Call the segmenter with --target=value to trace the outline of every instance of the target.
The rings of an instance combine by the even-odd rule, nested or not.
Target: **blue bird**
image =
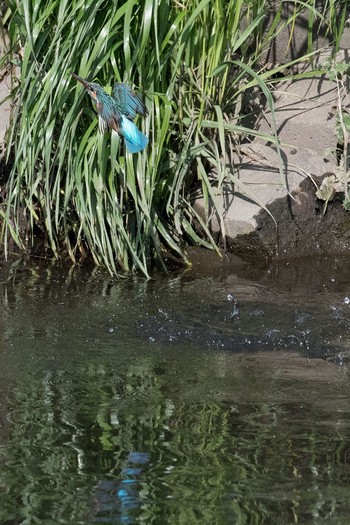
[[[138,96],[124,83],[116,83],[113,88],[113,96],[109,95],[98,83],[91,83],[72,72],[72,76],[83,85],[91,97],[95,104],[99,119],[99,128],[102,133],[109,129],[113,130],[119,134],[124,138],[127,149],[130,153],[136,153],[144,149],[148,143],[148,139],[137,127],[133,121],[137,114],[146,117],[148,112],[144,104]]]

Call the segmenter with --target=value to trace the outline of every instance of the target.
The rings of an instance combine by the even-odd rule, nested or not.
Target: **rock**
[[[4,145],[6,131],[9,126],[11,114],[11,99],[8,98],[11,92],[11,77],[6,70],[4,71],[0,71],[0,206],[4,199],[4,187],[8,177],[10,167],[5,161],[5,143]],[[7,42],[6,35],[0,32],[0,57],[2,57],[6,51]]]
[[[9,96],[11,92],[11,78],[9,74],[5,71],[0,71],[0,153],[4,140],[6,131],[9,125],[10,120],[11,106],[11,100],[9,99],[3,102]],[[3,30],[0,34],[0,58],[4,56],[8,46],[8,38]]]
[[[6,131],[9,125],[11,108],[11,101],[7,99],[7,101],[0,105],[0,143],[1,145],[4,141]],[[9,96],[11,91],[10,86],[10,77],[6,75],[0,81],[0,104],[4,100]]]
[[[307,2],[297,2],[293,0],[268,0],[265,3],[264,20],[262,27],[263,37],[267,39],[259,59],[259,63],[263,67],[270,65],[274,66],[297,61],[289,66],[293,72],[298,72],[303,63],[297,59],[317,50],[326,49],[334,45],[337,36],[331,31],[328,18],[332,12],[332,23],[343,31],[339,44],[339,49],[350,49],[350,5],[345,6],[345,2],[334,2],[331,7],[323,0],[318,0],[307,7]],[[278,18],[278,29],[270,39],[271,26],[275,24]],[[243,17],[241,22],[243,31],[247,28],[249,23],[248,18]],[[346,9],[345,18],[345,27],[342,21],[343,9]],[[314,11],[319,12],[316,17]]]
[[[305,179],[293,194],[293,198],[287,197],[275,200],[269,207],[270,211],[277,220],[277,228],[263,209],[256,217],[258,237],[267,252],[281,258],[327,254],[343,254],[350,253],[350,215],[343,205],[344,194],[338,192],[333,199],[329,201],[326,207],[324,202],[316,199],[314,183],[309,179]],[[319,186],[322,181],[330,173],[326,173],[322,176],[314,179]],[[236,239],[237,244],[240,239]]]
[[[327,210],[323,218],[323,205],[317,201],[315,194],[317,187],[314,183],[320,184],[325,173],[333,173],[338,169],[336,156],[337,140],[335,132],[335,111],[338,95],[336,84],[322,75],[317,77],[281,82],[274,93],[276,129],[281,145],[279,154],[275,145],[257,138],[241,147],[241,157],[236,159],[231,171],[236,176],[236,183],[226,184],[216,197],[218,213],[214,213],[211,223],[212,228],[222,240],[226,234],[227,247],[246,259],[263,256],[267,257],[309,253],[313,250],[350,250],[350,244],[333,236],[326,243],[322,230],[330,227],[329,215],[337,210],[337,216],[334,220],[339,230],[339,221],[347,221],[348,217],[339,200]],[[272,135],[273,131],[271,111],[266,110],[258,125],[258,131]],[[203,201],[199,199],[195,204],[202,214],[204,209]]]

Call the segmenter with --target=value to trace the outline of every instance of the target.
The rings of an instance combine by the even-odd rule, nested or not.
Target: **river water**
[[[0,525],[37,524],[123,524],[234,525],[350,524],[350,382],[349,378],[350,332],[350,287],[349,258],[339,257],[286,261],[263,269],[226,258],[222,262],[207,252],[194,258],[193,268],[168,276],[160,275],[148,282],[141,278],[113,279],[99,270],[71,269],[51,263],[37,264],[20,261],[0,271]]]

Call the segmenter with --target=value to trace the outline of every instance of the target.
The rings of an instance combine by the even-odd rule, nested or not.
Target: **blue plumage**
[[[123,115],[121,117],[121,124],[119,129],[119,133],[124,137],[126,146],[130,153],[136,153],[142,150],[147,146],[148,142],[148,138],[139,130],[135,124]]]
[[[88,82],[72,72],[72,77],[81,82],[95,103],[99,119],[99,128],[101,132],[111,129],[123,136],[127,149],[131,153],[136,153],[144,149],[148,143],[148,139],[137,127],[132,121],[138,114],[145,116],[148,114],[146,107],[139,97],[126,85],[122,83],[116,83],[113,88],[113,96],[108,95],[102,87],[98,84]]]
[[[120,112],[128,118],[132,120],[139,114],[144,117],[148,115],[148,111],[144,104],[141,100],[126,84],[122,83],[116,83],[113,87],[113,97]]]

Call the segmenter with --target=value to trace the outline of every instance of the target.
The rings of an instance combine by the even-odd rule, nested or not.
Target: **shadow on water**
[[[206,254],[195,259],[191,269],[167,278],[163,276],[148,282],[138,279],[115,280],[96,270],[70,270],[54,265],[16,265],[0,273],[2,307],[0,313],[0,524],[127,524],[131,523],[166,524],[347,524],[350,520],[348,451],[350,446],[349,357],[350,289],[349,260],[341,257],[283,262],[267,268],[250,267],[231,258],[221,261]]]

